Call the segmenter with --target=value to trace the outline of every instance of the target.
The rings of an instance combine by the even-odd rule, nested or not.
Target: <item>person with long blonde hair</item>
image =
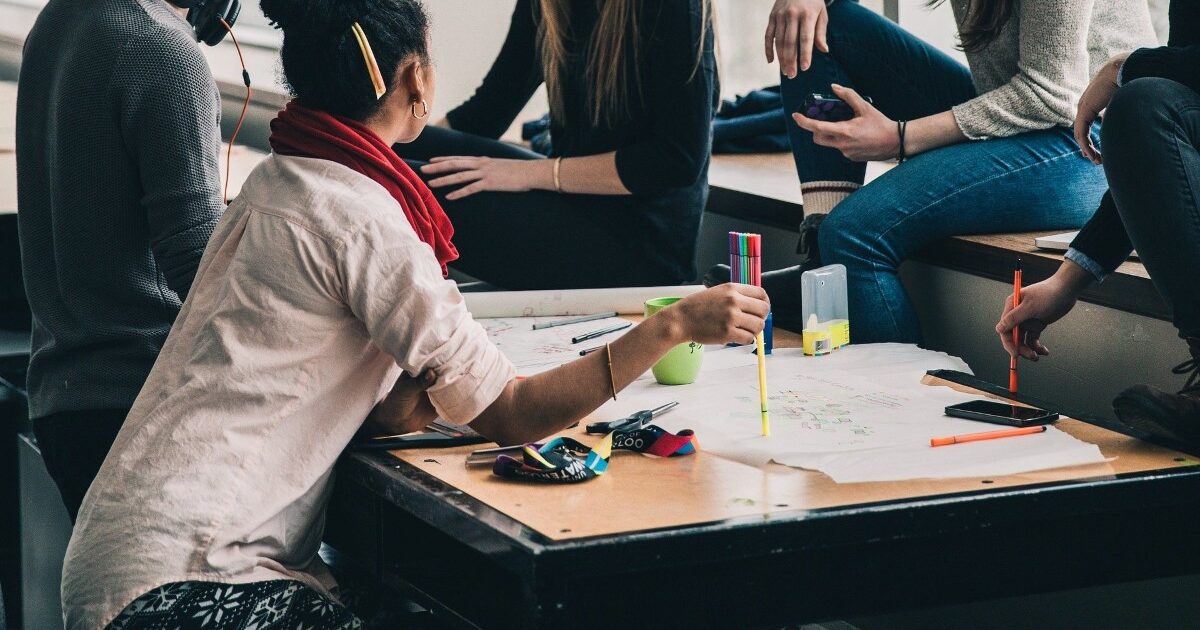
[[[711,0],[610,0],[603,2],[556,0],[517,0],[508,36],[492,67],[475,94],[415,142],[396,151],[414,162],[453,220],[461,256],[453,268],[502,288],[520,289],[666,285],[691,282],[701,214],[706,203],[712,115],[719,100]],[[551,151],[545,156],[499,140],[543,82],[549,95]]]

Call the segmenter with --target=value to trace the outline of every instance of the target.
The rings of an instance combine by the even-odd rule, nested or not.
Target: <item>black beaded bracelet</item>
[[[904,120],[898,120],[897,123],[899,143],[899,148],[898,163],[902,163],[907,159],[905,141],[906,126],[908,121]]]

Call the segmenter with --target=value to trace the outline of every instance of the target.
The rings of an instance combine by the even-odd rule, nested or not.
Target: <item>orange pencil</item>
[[[930,439],[930,446],[935,447],[970,442],[1011,437],[1041,433],[1047,430],[1045,425],[1038,426],[986,432],[968,434]]]
[[[1011,393],[1017,393],[1018,387],[1018,364],[1020,340],[1020,328],[1018,324],[1012,330],[1014,348],[1018,349],[1018,354],[1015,354],[1010,357],[1010,372],[1009,389]],[[1018,257],[1014,274],[1013,303],[1014,310],[1019,305],[1021,300],[1022,278],[1021,260]]]

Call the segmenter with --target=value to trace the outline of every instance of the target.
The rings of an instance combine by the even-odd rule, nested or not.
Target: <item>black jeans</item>
[[[450,267],[507,290],[555,289],[671,285],[687,280],[657,267],[631,247],[628,234],[611,220],[622,201],[604,196],[559,194],[547,191],[513,193],[488,191],[450,202],[444,195],[454,188],[440,188],[433,191],[454,224],[455,232],[453,240],[461,255]],[[426,182],[432,179],[419,170],[432,157],[453,155],[519,159],[540,159],[546,157],[508,143],[430,125],[415,142],[394,146]]]
[[[1200,337],[1200,94],[1178,82],[1157,78],[1143,78],[1132,81],[1118,90],[1106,112],[1101,133],[1103,165],[1114,201],[1130,239],[1160,293],[1173,310],[1175,325],[1183,337]]]
[[[128,410],[89,410],[57,413],[33,421],[33,429],[48,472],[57,484],[64,504],[72,521],[76,520],[83,498],[95,477],[128,413]]]

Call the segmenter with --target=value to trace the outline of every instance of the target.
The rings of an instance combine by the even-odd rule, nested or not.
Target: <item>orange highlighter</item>
[[[933,447],[943,446],[962,443],[1019,436],[1042,433],[1048,429],[1045,425],[1038,426],[968,434],[937,438],[932,438],[929,444]]]
[[[1011,356],[1010,359],[1009,389],[1011,393],[1017,393],[1018,387],[1018,364],[1020,340],[1020,326],[1016,325],[1012,330],[1014,348],[1018,350],[1018,353]],[[1014,273],[1013,304],[1014,309],[1019,305],[1021,300],[1022,278],[1021,260],[1018,257]]]

